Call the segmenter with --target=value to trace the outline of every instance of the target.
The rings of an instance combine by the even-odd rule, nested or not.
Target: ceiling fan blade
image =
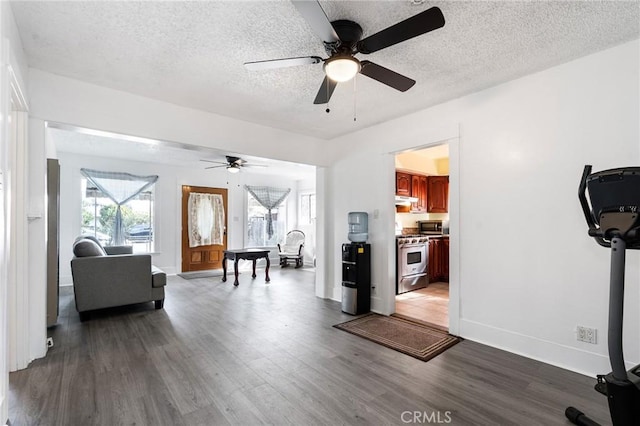
[[[360,53],[366,54],[378,51],[385,48],[437,29],[443,27],[445,23],[444,17],[441,11],[438,7],[433,7],[372,35],[358,42],[357,49]]]
[[[334,81],[325,76],[322,84],[320,88],[314,101],[314,104],[324,104],[328,103],[338,83]]]
[[[221,165],[219,165],[215,166],[205,167],[205,169],[211,169],[216,168],[229,167],[229,165],[225,164]]]
[[[366,60],[361,62],[361,69],[360,73],[364,75],[380,82],[402,92],[408,91],[416,82],[416,81],[379,65]]]
[[[241,166],[243,167],[268,167],[267,165],[263,164],[252,164],[246,163]]]
[[[271,69],[295,66],[305,65],[312,64],[316,64],[322,62],[322,58],[315,56],[309,56],[307,57],[299,57],[271,60],[248,62],[244,63],[245,68],[251,71]]]
[[[332,43],[336,42],[340,40],[335,30],[318,1],[300,0],[291,0],[294,6],[322,41]]]
[[[204,159],[200,159],[200,161],[205,162],[213,163],[217,164],[221,164],[223,165],[228,163],[217,161]]]

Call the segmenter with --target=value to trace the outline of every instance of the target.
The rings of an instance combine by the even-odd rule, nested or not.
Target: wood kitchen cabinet
[[[405,196],[411,196],[411,191],[412,175],[408,173],[400,172],[396,172],[396,195]]]
[[[440,280],[442,275],[441,254],[441,238],[430,238],[428,245],[428,254],[429,258],[428,263],[428,268],[429,282],[435,282]]]
[[[417,212],[426,212],[427,210],[428,179],[427,176],[419,175],[411,175],[411,196],[415,197],[419,200],[412,204],[412,211]]]
[[[443,213],[448,213],[449,176],[429,176],[396,171],[396,195],[416,197],[419,200],[411,205],[410,211],[414,212]],[[409,211],[406,207],[397,211],[402,212]]]
[[[430,238],[428,245],[428,254],[429,258],[428,268],[429,282],[443,281],[448,282],[449,280],[449,237],[444,237],[442,238]]]
[[[442,240],[442,252],[441,261],[442,267],[443,281],[449,282],[449,237],[444,237]]]
[[[429,176],[427,179],[428,188],[427,189],[428,195],[427,212],[432,213],[448,213],[448,204],[449,176]]]

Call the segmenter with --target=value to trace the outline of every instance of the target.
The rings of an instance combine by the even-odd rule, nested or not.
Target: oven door
[[[419,243],[420,244],[405,245],[399,248],[398,271],[399,277],[427,273],[427,245],[423,243]]]
[[[419,243],[421,244],[404,245],[398,248],[398,261],[397,294],[399,294],[426,287],[428,283],[427,264],[428,266],[428,251],[426,243]]]

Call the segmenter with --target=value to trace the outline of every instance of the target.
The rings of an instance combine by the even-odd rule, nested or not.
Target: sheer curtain
[[[200,193],[193,192],[189,194],[188,205],[188,224],[189,246],[194,247],[208,245],[223,245],[225,217],[223,199],[222,195],[218,194]]]
[[[280,188],[264,186],[250,186],[246,185],[245,187],[250,194],[268,211],[267,216],[267,234],[270,239],[273,235],[274,231],[273,230],[272,209],[278,206],[283,202],[290,192],[291,188]]]
[[[138,195],[146,189],[153,185],[158,179],[158,175],[143,176],[139,176],[121,172],[108,172],[82,168],[81,173],[101,191],[117,205],[116,215],[113,227],[113,245],[124,245],[124,227],[122,219],[121,206]]]

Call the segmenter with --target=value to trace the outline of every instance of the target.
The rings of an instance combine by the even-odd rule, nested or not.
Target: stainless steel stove
[[[399,294],[425,287],[428,285],[428,236],[422,235],[403,235],[397,237],[397,294]]]

